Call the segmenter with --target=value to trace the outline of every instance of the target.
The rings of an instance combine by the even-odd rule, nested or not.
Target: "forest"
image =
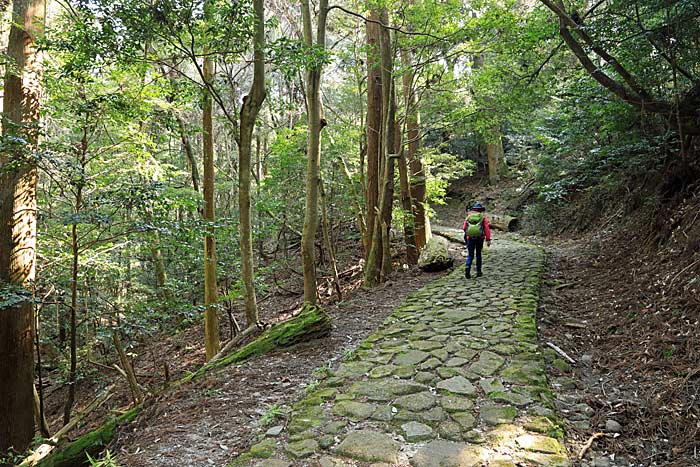
[[[1,135],[0,140],[0,466],[416,466],[700,466],[700,2],[688,0],[0,0]],[[480,233],[469,236],[471,214],[478,211]]]

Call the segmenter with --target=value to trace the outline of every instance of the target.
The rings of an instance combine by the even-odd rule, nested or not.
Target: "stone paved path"
[[[270,467],[315,466],[329,467],[352,466],[473,467],[569,466],[561,438],[562,433],[546,378],[544,360],[537,343],[535,317],[544,254],[538,247],[500,239],[485,259],[484,278],[465,280],[462,268],[416,292],[373,334],[334,371],[326,370],[318,384],[310,387],[306,397],[294,405],[289,424],[272,428],[249,452],[240,457],[233,465]]]

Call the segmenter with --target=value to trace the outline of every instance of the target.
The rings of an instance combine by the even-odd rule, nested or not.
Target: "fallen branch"
[[[553,349],[560,355],[568,361],[569,363],[574,364],[577,362],[567,354],[560,348],[554,344],[550,342],[547,342],[547,345]]]
[[[578,456],[579,459],[583,459],[586,453],[591,447],[594,441],[599,438],[607,436],[606,435],[606,434],[602,432],[598,432],[594,434],[593,434],[584,445],[580,450]]]

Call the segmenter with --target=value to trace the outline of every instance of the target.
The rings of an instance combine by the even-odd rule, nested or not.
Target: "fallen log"
[[[261,354],[277,347],[285,347],[326,336],[330,333],[331,325],[330,317],[321,307],[305,305],[298,314],[287,320],[274,324],[263,332],[259,337],[233,353],[210,362],[171,386],[176,387],[199,378],[211,370],[240,362],[251,356]],[[137,405],[122,415],[112,416],[98,428],[83,435],[65,446],[55,448],[53,453],[37,462],[26,459],[21,466],[48,467],[73,467],[87,464],[86,452],[92,456],[98,455],[113,439],[119,426],[133,421],[142,409],[152,397],[147,397],[144,402]]]
[[[208,371],[244,360],[250,356],[264,353],[275,347],[287,347],[299,343],[327,336],[330,332],[331,318],[321,307],[305,305],[299,313],[290,319],[274,324],[266,330],[256,339],[230,355],[220,358],[205,365],[196,372],[189,375],[181,380],[184,382],[198,378]]]
[[[517,230],[518,226],[518,218],[507,215],[491,214],[487,216],[489,221],[489,225],[495,229],[507,232],[511,232]]]

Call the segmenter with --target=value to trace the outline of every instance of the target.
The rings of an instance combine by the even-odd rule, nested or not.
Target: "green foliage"
[[[267,405],[265,411],[258,422],[262,426],[268,426],[283,415],[283,411],[281,407],[277,404],[271,404]]]
[[[434,204],[444,204],[444,199],[446,195],[447,189],[452,181],[458,178],[472,174],[475,166],[474,162],[470,160],[460,160],[456,155],[443,152],[440,147],[430,147],[421,149],[420,155],[423,159],[426,170],[426,200]]]
[[[14,308],[19,305],[29,302],[34,302],[33,294],[22,286],[13,284],[1,283],[0,286],[0,311]]]
[[[86,454],[91,467],[119,467],[115,460],[112,456],[109,450],[104,451],[106,452],[98,459],[95,459],[90,456],[90,454]]]

